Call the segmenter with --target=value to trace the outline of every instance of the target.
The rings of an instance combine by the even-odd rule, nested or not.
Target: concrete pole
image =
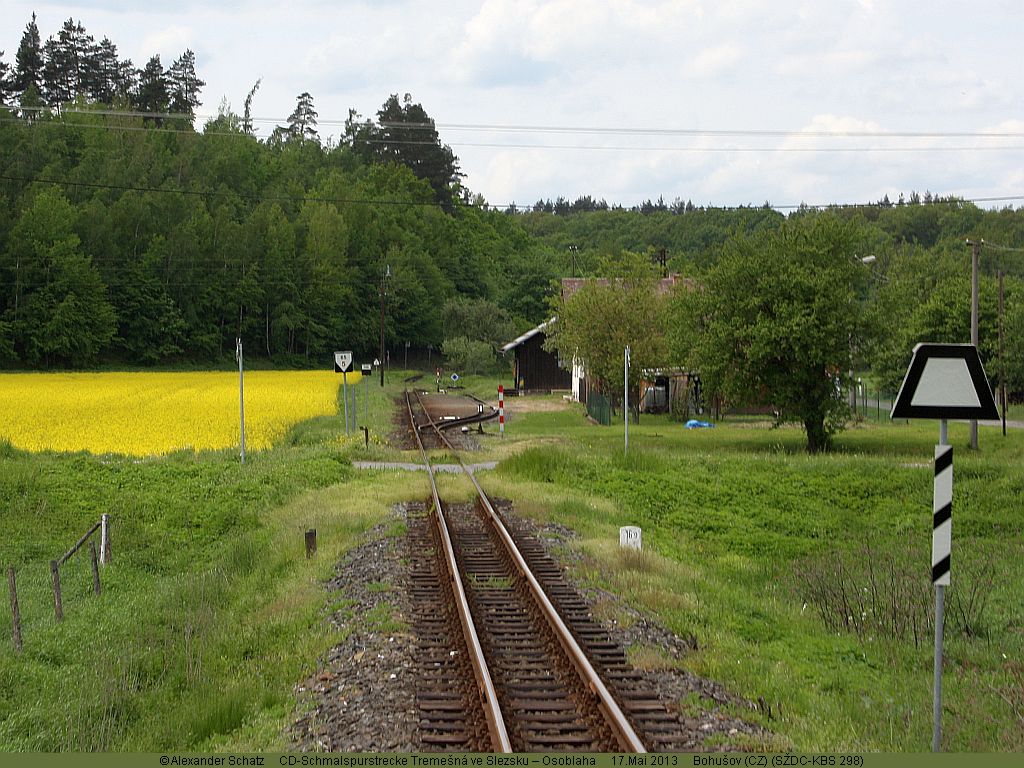
[[[971,299],[971,343],[977,348],[979,344],[979,273],[980,251],[983,240],[969,241],[972,248]],[[973,450],[977,450],[979,446],[978,439],[978,423],[975,419],[970,421],[970,445]]]

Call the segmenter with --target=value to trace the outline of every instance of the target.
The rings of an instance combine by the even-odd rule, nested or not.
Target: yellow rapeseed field
[[[237,372],[201,372],[197,373],[122,373],[0,374],[0,438],[26,450],[82,451],[140,456],[162,454],[181,449],[218,449],[239,445],[239,384]],[[338,413],[337,393],[342,377],[332,372],[308,371],[254,371],[245,373],[245,422],[247,451],[267,448],[282,437],[292,424],[311,417]],[[348,374],[349,384],[360,381],[360,374]]]

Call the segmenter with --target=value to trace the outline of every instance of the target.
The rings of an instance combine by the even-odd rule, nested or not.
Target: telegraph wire
[[[757,153],[761,154],[784,153],[806,154],[823,153],[934,153],[957,152],[1024,152],[1024,145],[886,146],[823,147],[791,146],[670,146],[586,144],[553,144],[509,142],[454,141],[444,143],[450,147],[571,151],[659,152],[696,153]],[[259,141],[260,137],[254,134],[238,131],[199,131],[162,125],[158,127],[104,123],[76,122],[59,118],[46,125],[59,125],[63,127],[130,132],[148,132],[192,136],[198,139],[210,136],[244,138]],[[412,146],[436,146],[438,142],[412,139],[376,138],[355,138],[354,142],[364,144]],[[944,138],[963,137],[997,139],[1024,138],[1024,133],[1012,134],[920,134],[914,138]],[[842,137],[844,134],[785,133],[780,131],[777,136],[796,137]],[[116,113],[120,115],[143,115],[164,118],[170,116],[165,113]],[[723,131],[699,135],[731,136],[754,135]],[[0,122],[26,124],[20,118],[0,118]],[[856,136],[880,138],[897,134],[860,134]],[[104,114],[77,110],[74,114]],[[763,133],[757,136],[768,136],[773,134]],[[911,136],[904,133],[903,138]]]
[[[512,124],[421,122],[401,122],[367,120],[350,122],[359,127],[367,125],[384,128],[423,130],[451,130],[460,131],[571,134],[715,137],[719,136],[789,138],[822,137],[887,138],[1024,138],[1024,131],[900,131],[829,129],[666,128],[654,128],[639,126],[575,126]],[[49,107],[22,107],[14,105],[0,105],[2,109],[52,113],[61,115],[72,114],[171,119],[191,121],[201,119],[213,121],[224,115],[216,114],[197,114],[193,116],[185,113],[151,112],[133,110],[64,108],[59,110]],[[251,123],[287,123],[286,117],[249,117]],[[318,118],[317,125],[347,125],[351,120]]]

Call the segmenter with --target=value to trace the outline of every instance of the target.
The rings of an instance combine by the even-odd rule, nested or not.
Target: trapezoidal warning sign
[[[947,344],[919,343],[914,349],[913,357],[890,414],[891,418],[952,419],[998,419],[998,411],[977,348],[970,344]]]

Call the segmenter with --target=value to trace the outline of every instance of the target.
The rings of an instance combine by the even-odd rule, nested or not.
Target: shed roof
[[[500,348],[501,353],[505,353],[524,343],[553,324],[557,321],[557,316],[555,316],[532,329],[526,332]]]
[[[561,298],[566,301],[587,284],[594,284],[600,286],[608,286],[614,283],[621,283],[621,279],[601,278],[561,278]],[[654,286],[655,293],[659,295],[668,295],[676,285],[682,284],[689,290],[693,290],[695,286],[694,281],[677,273],[672,273],[666,277],[655,281]]]

